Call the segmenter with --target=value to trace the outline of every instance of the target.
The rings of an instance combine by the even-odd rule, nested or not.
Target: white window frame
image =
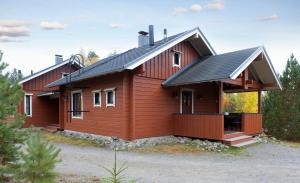
[[[194,89],[187,88],[183,88],[181,89],[180,90],[180,114],[182,114],[182,98],[183,100],[182,96],[182,92],[185,91],[191,91],[192,93],[192,114],[194,114]]]
[[[93,106],[96,107],[101,107],[101,90],[94,90],[92,91],[93,95]],[[99,104],[95,104],[95,93],[99,93]]]
[[[80,93],[81,95],[81,112],[83,109],[83,95],[82,90],[74,90],[76,91],[72,91],[71,94],[71,114],[72,118],[79,119],[83,119],[83,112],[79,113],[82,115],[78,116],[73,116],[73,94],[76,93]]]
[[[108,88],[104,90],[106,94],[106,107],[115,107],[116,103],[116,99],[115,88]],[[108,92],[111,91],[113,92],[113,104],[108,104]]]
[[[24,114],[28,117],[32,117],[32,111],[33,113],[32,108],[32,98],[33,94],[31,93],[25,93],[24,98]],[[30,96],[30,115],[26,114],[26,110],[27,106],[26,107],[27,101],[26,100],[26,96]]]
[[[61,77],[62,78],[64,78],[68,76],[70,74],[66,72],[62,72]],[[65,76],[63,75],[68,74]]]
[[[180,69],[181,65],[181,61],[182,53],[175,51],[174,50],[173,57],[173,67],[179,67]],[[179,56],[179,64],[175,64],[175,54],[178,54]]]

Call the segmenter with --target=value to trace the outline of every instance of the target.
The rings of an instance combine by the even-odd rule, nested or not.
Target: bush
[[[20,171],[19,179],[26,182],[33,183],[50,183],[55,182],[56,175],[57,175],[54,171],[55,165],[58,161],[58,155],[61,149],[57,149],[54,145],[48,143],[47,141],[43,140],[40,133],[34,133],[26,143],[26,147],[25,152],[22,156],[23,162],[21,166]]]

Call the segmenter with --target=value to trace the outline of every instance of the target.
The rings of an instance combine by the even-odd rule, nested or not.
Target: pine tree
[[[41,134],[37,132],[38,133],[34,133],[26,143],[26,147],[25,152],[22,156],[23,163],[21,166],[21,173],[19,177],[21,180],[30,183],[50,183],[55,182],[56,173],[54,172],[55,164],[59,162],[58,157],[60,150],[53,145],[42,139]]]
[[[9,73],[4,73],[4,70],[8,65],[2,62],[2,53],[0,50],[0,113],[0,182],[9,181],[7,180],[12,179],[18,167],[18,163],[20,158],[20,149],[22,145],[26,138],[26,132],[19,130],[23,124],[23,118],[17,112],[17,107],[23,96],[23,93],[21,88],[17,83],[13,83],[9,81],[10,75]],[[8,123],[7,120],[9,118],[15,119],[13,121]]]
[[[286,67],[280,79],[283,87],[283,91],[269,91],[263,102],[264,126],[268,131],[268,133],[278,138],[290,140],[300,140],[300,66],[296,58],[292,54],[288,60]]]

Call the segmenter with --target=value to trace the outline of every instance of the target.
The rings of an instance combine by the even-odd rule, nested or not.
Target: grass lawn
[[[104,145],[95,142],[95,141],[90,140],[82,139],[71,137],[67,137],[59,134],[46,132],[43,132],[43,135],[46,140],[59,143],[63,143],[67,144],[83,146],[104,147],[102,146]]]

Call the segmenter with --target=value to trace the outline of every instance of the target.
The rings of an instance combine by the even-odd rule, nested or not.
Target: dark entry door
[[[187,114],[192,114],[193,102],[193,92],[191,91],[182,91],[182,113]]]

